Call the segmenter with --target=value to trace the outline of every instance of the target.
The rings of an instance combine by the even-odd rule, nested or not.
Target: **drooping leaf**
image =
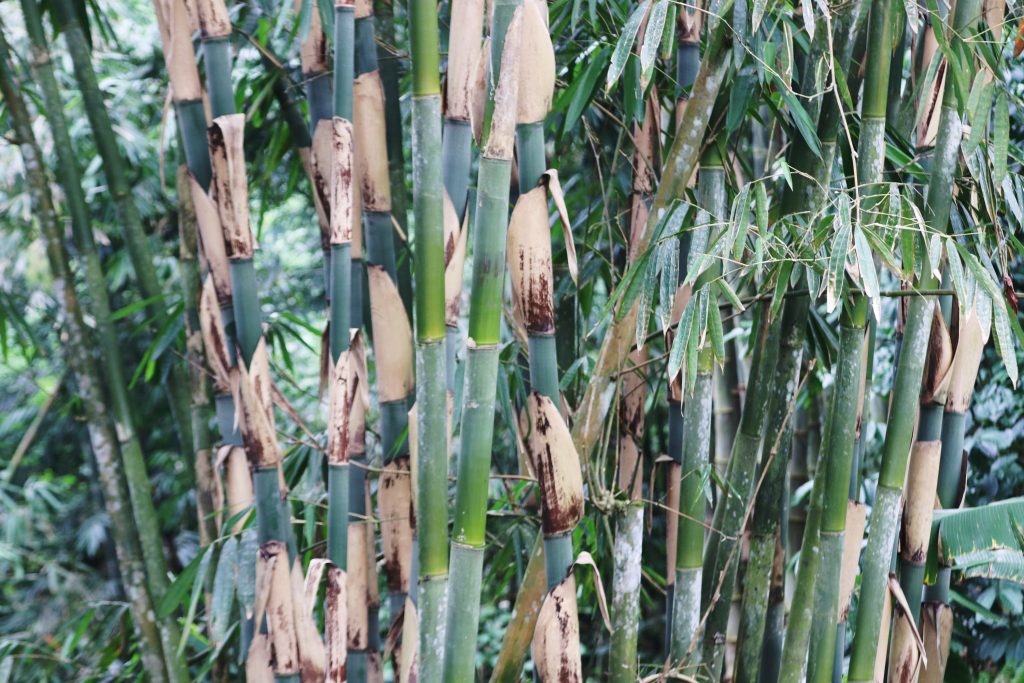
[[[836,215],[835,227],[836,233],[830,248],[827,272],[826,297],[826,310],[830,313],[834,311],[840,300],[844,281],[845,265],[848,255],[852,229],[849,197],[843,192],[839,197]]]
[[[1024,550],[1021,546],[1021,542],[1024,519],[1024,498],[1014,498],[974,508],[936,511],[933,526],[937,531],[938,542],[937,554],[942,563],[957,569],[966,577],[985,577],[1009,580],[1024,584]]]
[[[865,294],[869,299],[876,320],[881,320],[881,304],[879,283],[870,245],[867,240],[863,228],[858,227],[854,232],[854,241],[862,287]]]
[[[621,75],[624,69],[641,24],[650,6],[651,0],[644,0],[634,10],[626,23],[613,51],[605,83],[606,90],[611,90]]]
[[[1001,184],[1006,176],[1009,151],[1009,112],[1008,101],[1005,91],[1000,91],[996,100],[993,127],[992,152],[992,175],[995,185]]]
[[[210,619],[211,635],[214,641],[218,645],[224,641],[230,626],[231,609],[236,591],[236,585],[238,576],[238,550],[239,544],[237,538],[231,537],[225,541],[221,550],[214,576],[210,610]]]
[[[643,45],[640,52],[641,80],[641,89],[645,90],[653,73],[654,67],[663,33],[670,4],[669,0],[657,0],[652,9],[645,32]]]

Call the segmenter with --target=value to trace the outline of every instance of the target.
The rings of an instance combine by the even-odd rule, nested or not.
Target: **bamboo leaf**
[[[592,100],[596,91],[597,82],[608,63],[609,53],[607,48],[602,48],[592,55],[582,75],[576,78],[565,92],[565,96],[558,99],[558,109],[566,107],[565,120],[562,127],[563,136],[574,127]],[[564,106],[563,102],[568,102]]]
[[[663,32],[660,43],[660,49],[659,53],[662,60],[667,61],[673,57],[675,50],[676,21],[677,15],[677,5],[673,2],[668,2],[668,13],[664,23]]]
[[[610,91],[621,75],[624,69],[641,24],[649,9],[651,0],[645,0],[632,12],[617,42],[612,55],[606,79],[606,89]]]
[[[721,294],[727,298],[732,305],[736,308],[738,312],[742,312],[746,310],[740,299],[731,285],[724,279],[721,279],[717,281],[717,283]]]
[[[212,639],[217,647],[224,641],[230,626],[231,609],[235,594],[238,570],[238,550],[239,544],[237,538],[231,537],[224,542],[218,561],[214,577],[211,599],[210,627]]]
[[[881,320],[881,304],[879,284],[871,248],[865,236],[864,230],[858,227],[854,234],[854,240],[862,286],[865,293],[868,297],[876,320]]]
[[[751,215],[749,204],[749,186],[744,186],[734,202],[732,222],[732,255],[734,260],[739,261],[745,249],[747,236],[749,230]]]
[[[1007,174],[1007,164],[1009,152],[1009,111],[1007,97],[1005,91],[1000,91],[996,100],[993,137],[991,152],[993,156],[992,163],[993,163],[992,172],[993,181],[998,185],[1002,183]]]
[[[970,95],[968,99],[968,119],[970,123],[970,132],[963,146],[964,155],[970,157],[978,146],[983,138],[987,128],[989,113],[991,109],[995,90],[995,81],[986,81],[981,86],[981,91],[973,103],[974,107],[970,108]],[[974,85],[977,87],[977,78]],[[972,88],[971,95],[975,93]],[[979,72],[979,78],[983,75]]]
[[[681,320],[676,329],[676,333],[669,356],[668,363],[668,376],[672,378],[676,377],[681,369],[693,321],[695,303],[694,298],[691,298],[684,311]]]
[[[793,122],[801,136],[807,144],[809,149],[820,159],[821,155],[820,145],[816,133],[816,127],[809,114],[799,100],[784,82],[778,85],[779,92],[791,114]]]
[[[993,299],[993,326],[995,333],[994,337],[997,350],[1003,360],[1006,371],[1012,385],[1016,387],[1018,376],[1018,370],[1014,338],[1010,328],[1009,317],[1001,300]]]
[[[918,0],[904,0],[904,7],[906,15],[906,21],[912,35],[916,36],[919,31]]]
[[[641,289],[637,303],[638,308],[635,335],[637,346],[642,347],[645,342],[651,313],[660,258],[653,258],[648,260],[643,279]]]
[[[721,315],[721,311],[717,303],[713,303],[709,309],[709,319],[708,330],[713,351],[716,359],[720,362],[725,362],[726,356],[723,327],[723,323]]]
[[[697,294],[697,307],[698,313],[691,317],[691,329],[687,341],[686,374],[686,381],[685,385],[688,392],[695,386],[698,365],[697,358],[700,345],[701,328],[700,321],[701,316],[700,312],[706,305],[706,288]]]
[[[751,30],[754,34],[758,31],[766,9],[767,4],[767,0],[753,0],[753,8],[751,20]]]
[[[970,302],[967,293],[964,270],[960,257],[956,249],[955,240],[951,237],[947,237],[946,251],[950,275],[953,286],[956,293],[959,313],[961,318],[965,315],[966,309]]]
[[[771,302],[769,315],[770,319],[775,319],[781,309],[785,299],[785,294],[788,289],[789,282],[795,263],[794,261],[787,259],[780,263]]]
[[[755,186],[755,218],[759,234],[763,237],[767,237],[769,216],[769,204],[765,182],[758,182]]]
[[[643,45],[640,52],[641,78],[641,89],[646,89],[652,75],[664,29],[670,0],[658,0],[652,9],[645,32]]]
[[[827,271],[826,300],[826,310],[830,313],[834,311],[840,299],[844,281],[845,265],[850,243],[851,233],[851,219],[849,197],[843,192],[839,197],[836,218],[836,236],[831,245]]]
[[[816,23],[814,13],[814,4],[808,0],[803,0],[800,2],[804,26],[807,32],[809,40],[813,40],[814,38],[816,27]]]
[[[202,584],[206,570],[204,563],[208,566],[207,556],[210,550],[209,546],[200,550],[199,554],[189,563],[175,579],[164,595],[157,609],[157,618],[162,619],[168,618],[183,602],[190,593],[195,583]],[[202,567],[202,577],[198,576]]]
[[[663,331],[671,324],[671,313],[674,303],[674,298],[678,288],[679,266],[679,237],[671,236],[662,242],[659,248],[659,262],[660,278],[659,309],[661,313],[661,327]]]

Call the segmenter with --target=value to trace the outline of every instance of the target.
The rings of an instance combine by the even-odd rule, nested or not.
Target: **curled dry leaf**
[[[526,446],[533,470],[537,476],[541,493],[542,511],[542,528],[546,535],[564,534],[573,531],[583,512],[583,484],[579,458],[572,440],[571,434],[556,406],[550,399],[536,392],[531,392],[527,405],[530,420]]]
[[[547,593],[541,607],[531,646],[531,652],[540,681],[567,683],[582,681],[578,611],[576,600],[576,585],[574,576],[571,572],[564,580]]]
[[[208,364],[211,370],[216,391],[220,393],[227,393],[231,389],[230,372],[230,362],[226,335],[221,314],[221,309],[218,303],[212,278],[206,281],[200,296],[200,326]]]
[[[526,0],[522,6],[523,18],[521,44],[521,59],[519,69],[519,89],[517,107],[517,123],[521,124],[543,122],[551,107],[555,83],[555,55],[545,16],[547,7],[539,0]]]
[[[548,222],[547,193],[542,185],[519,197],[510,219],[507,238],[507,263],[511,280],[515,311],[521,323],[529,333],[550,335],[555,332],[554,317],[552,262],[550,231]]]
[[[377,370],[379,397],[382,402],[405,400],[413,391],[413,340],[411,327],[398,289],[385,270],[380,266],[368,265],[366,269],[369,283],[371,315],[376,342]]]
[[[451,6],[451,26],[449,34],[449,56],[446,83],[446,118],[467,122],[471,121],[472,97],[477,73],[483,23],[484,0],[455,0]]]
[[[481,157],[511,161],[513,154],[518,95],[520,51],[523,17],[523,10],[521,6],[516,9],[508,26],[502,52],[499,76],[494,91],[494,103],[488,137],[481,152]]]
[[[386,212],[391,210],[391,194],[384,110],[384,91],[379,71],[374,70],[360,75],[355,79],[353,87],[353,115],[355,127],[355,152],[361,189],[363,208],[368,211]]]
[[[212,170],[213,198],[217,207],[227,255],[231,259],[252,258],[255,245],[249,221],[248,194],[243,141],[245,117],[242,113],[217,117],[208,130],[208,136]]]
[[[332,123],[333,131],[332,174],[330,222],[331,228],[331,244],[340,245],[353,242],[354,221],[359,214],[355,211],[353,131],[352,123],[340,117],[334,117]]]
[[[198,100],[203,96],[191,38],[192,31],[185,3],[178,0],[156,0],[155,5],[158,26],[160,30],[165,62],[175,102]]]
[[[557,172],[555,169],[549,169],[543,174],[550,193],[555,203],[563,229],[563,238],[565,242],[568,269],[573,282],[578,284],[578,272],[577,257],[571,223]]]

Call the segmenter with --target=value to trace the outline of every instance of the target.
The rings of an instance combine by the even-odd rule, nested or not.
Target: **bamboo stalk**
[[[125,454],[121,451],[103,392],[104,379],[89,349],[90,338],[84,322],[66,252],[51,197],[41,150],[35,138],[29,113],[22,95],[21,82],[14,70],[5,29],[0,25],[0,89],[25,167],[31,203],[41,229],[62,318],[61,325],[67,337],[64,344],[82,401],[91,446],[96,459],[97,472],[106,508],[111,520],[112,534],[121,578],[135,627],[140,637],[141,658],[148,676],[155,681],[169,680],[165,665],[161,634],[155,619],[155,603],[147,578],[148,570],[137,533],[130,493],[126,485]]]
[[[413,184],[416,233],[415,262],[416,373],[417,382],[415,506],[418,540],[418,602],[415,615],[406,614],[406,619],[414,617],[418,651],[415,658],[417,680],[441,681],[445,657],[445,607],[448,579],[448,520],[447,501],[448,443],[445,417],[447,409],[445,386],[445,295],[443,278],[431,276],[444,271],[443,187],[441,161],[441,115],[437,7],[431,0],[415,0],[409,3],[409,32],[411,43],[413,98]],[[403,649],[403,660],[412,649],[408,641]]]
[[[518,87],[521,14],[517,0],[506,0],[495,4],[492,37],[492,65],[501,65],[493,73],[494,83],[488,105],[495,112],[485,130],[485,140],[481,153],[473,242],[475,247],[470,304],[466,376],[451,553],[451,582],[465,592],[465,599],[449,600],[444,665],[444,679],[451,682],[472,680],[479,618],[479,587],[482,576],[489,474],[493,434],[507,234],[509,194],[514,134],[514,119]],[[546,565],[551,566],[550,547],[545,547]]]
[[[159,320],[164,312],[158,303],[165,295],[156,272],[152,250],[125,170],[125,162],[117,145],[117,138],[92,63],[92,57],[86,37],[70,0],[59,0],[54,7],[65,37],[65,43],[71,56],[75,76],[107,181],[108,189],[116,207],[123,230],[123,234],[137,282],[143,298],[153,301],[146,306],[147,317],[154,321]],[[192,458],[192,432],[188,380],[186,370],[180,363],[172,363],[164,385],[167,395],[181,450],[188,460]]]
[[[887,427],[875,506],[872,511],[858,614],[850,668],[850,681],[870,680],[873,673],[873,656],[879,645],[883,601],[887,590],[887,572],[895,540],[899,508],[913,433],[913,411],[906,408],[915,404],[919,391],[933,308],[932,297],[918,297],[911,302],[895,379],[889,422]],[[949,191],[957,168],[959,146],[962,134],[958,101],[953,88],[947,88],[944,94],[935,154],[927,198],[926,222],[930,231],[943,234],[948,226],[951,200]],[[957,4],[952,22],[951,42],[954,47],[972,39],[980,4],[975,0],[963,0]],[[924,287],[936,286],[935,277],[927,272],[917,283]]]

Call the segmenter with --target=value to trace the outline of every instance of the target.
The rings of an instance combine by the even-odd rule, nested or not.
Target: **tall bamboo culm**
[[[933,297],[921,296],[911,300],[894,386],[875,503],[871,513],[868,543],[864,556],[863,577],[849,675],[851,681],[870,681],[874,673],[874,656],[879,647],[883,608],[888,586],[888,572],[900,518],[899,514],[914,427],[914,407],[917,403],[934,307]],[[943,234],[947,231],[952,197],[949,191],[956,173],[962,129],[958,99],[954,88],[948,83],[944,92],[926,206],[925,218],[929,232]],[[954,49],[973,40],[981,4],[976,0],[962,0],[956,5],[951,24],[950,41]],[[927,272],[917,283],[922,288],[933,288],[937,283],[933,274]]]
[[[416,633],[416,651],[408,641],[403,649],[404,668],[415,668],[418,681],[441,681],[445,654],[445,610],[448,580],[448,464],[447,403],[445,387],[445,292],[443,279],[434,275],[444,271],[445,253],[444,247],[441,100],[437,5],[431,0],[412,0],[409,4],[409,30],[412,67],[412,128],[414,215],[416,229],[414,250],[415,272],[416,376],[417,380],[416,417],[415,504],[418,572],[417,602],[406,599],[405,624],[417,626],[415,630],[406,629],[406,634]]]
[[[464,395],[451,556],[451,580],[465,598],[448,602],[444,679],[450,683],[473,681],[478,628],[480,585],[482,577],[498,365],[504,283],[509,197],[519,76],[519,53],[522,18],[519,0],[505,0],[494,5],[491,45],[492,79],[484,123],[473,240],[474,248]]]
[[[25,168],[32,208],[39,221],[61,313],[61,326],[67,336],[64,345],[68,353],[68,364],[75,376],[97,469],[97,474],[111,524],[118,565],[135,627],[139,633],[142,662],[153,681],[168,681],[161,634],[155,618],[155,603],[147,579],[147,568],[133,517],[130,493],[125,484],[126,472],[110,412],[104,396],[104,377],[89,349],[90,340],[77,295],[67,253],[62,240],[62,229],[55,212],[41,150],[33,132],[31,117],[23,98],[21,81],[15,71],[5,29],[0,25],[0,87]]]

